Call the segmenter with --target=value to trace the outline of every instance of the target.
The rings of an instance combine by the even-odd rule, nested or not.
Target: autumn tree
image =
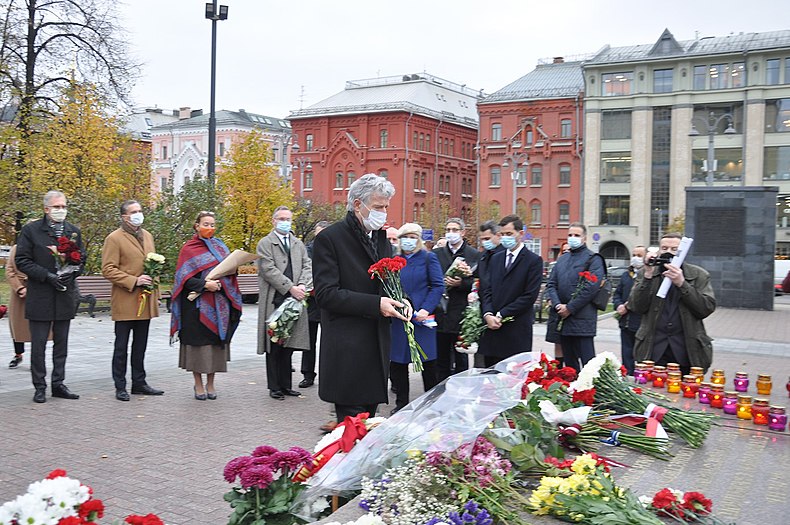
[[[40,197],[49,189],[58,189],[64,192],[69,200],[70,220],[80,226],[88,256],[88,271],[97,271],[100,266],[100,252],[104,237],[119,225],[119,203],[130,198],[138,199],[144,206],[150,203],[150,169],[146,156],[142,156],[130,137],[121,133],[119,122],[110,115],[111,109],[93,85],[83,83],[70,85],[57,103],[61,109],[58,115],[43,123],[35,135],[31,137],[28,158],[31,171],[29,195],[21,200],[25,205],[24,209],[41,213]]]
[[[228,159],[217,176],[218,185],[226,199],[223,211],[225,222],[223,233],[224,240],[230,247],[254,252],[258,241],[272,230],[272,216],[276,207],[283,205],[294,208],[295,201],[290,185],[279,177],[277,168],[271,164],[272,154],[268,144],[259,130],[253,130],[243,140],[232,147]]]
[[[346,213],[345,207],[338,209],[332,204],[328,202],[324,202],[320,195],[316,195],[314,199],[305,199],[301,198],[297,199],[294,211],[292,230],[296,236],[305,241],[309,240],[309,237],[319,222],[324,221],[332,223],[342,219]]]

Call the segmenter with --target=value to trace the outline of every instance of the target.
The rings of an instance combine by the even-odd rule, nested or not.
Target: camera
[[[653,258],[647,260],[645,264],[648,266],[652,266],[659,267],[660,272],[663,272],[665,269],[665,265],[671,263],[673,257],[670,253],[665,253],[657,256]]]

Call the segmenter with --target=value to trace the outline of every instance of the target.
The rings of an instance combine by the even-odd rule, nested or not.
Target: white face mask
[[[638,256],[633,256],[631,259],[630,265],[635,269],[641,269],[644,265],[644,260],[642,257]]]
[[[583,245],[582,238],[578,237],[567,237],[567,242],[570,248],[574,249],[578,248]]]
[[[63,208],[57,208],[55,209],[51,209],[49,213],[49,217],[50,217],[52,221],[59,223],[64,221],[67,215],[67,209]]]
[[[418,239],[408,238],[405,237],[400,239],[400,245],[403,251],[409,253],[413,252],[417,248]]]
[[[129,221],[132,226],[137,227],[141,226],[143,224],[144,220],[144,214],[141,212],[135,212],[129,215]]]
[[[445,236],[448,242],[449,243],[453,245],[457,244],[461,239],[461,234],[457,232],[447,232]]]
[[[363,224],[368,231],[372,231],[381,229],[386,223],[387,219],[387,214],[388,213],[372,209],[363,203],[362,204],[365,208],[369,210],[369,214],[367,218],[363,218]]]

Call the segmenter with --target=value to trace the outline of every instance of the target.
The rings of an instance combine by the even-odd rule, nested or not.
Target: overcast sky
[[[293,110],[316,103],[342,90],[346,80],[424,72],[491,93],[532,70],[541,58],[592,53],[607,44],[615,46],[654,43],[666,27],[680,40],[694,39],[696,32],[701,36],[722,36],[732,33],[790,29],[787,13],[787,0],[680,0],[657,2],[609,0],[568,1],[498,0],[400,0],[394,1],[358,0],[221,0],[229,9],[229,19],[218,23],[217,109],[245,110],[283,118]],[[136,105],[172,109],[182,106],[209,110],[211,21],[204,19],[204,0],[127,0],[119,9],[135,59],[143,64],[133,94]]]

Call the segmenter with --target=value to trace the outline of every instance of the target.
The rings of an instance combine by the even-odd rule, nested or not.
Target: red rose
[[[69,259],[74,263],[80,263],[81,261],[81,255],[79,251],[72,251],[69,255]]]
[[[55,479],[61,477],[65,477],[67,474],[65,470],[61,469],[56,469],[52,471],[47,475],[46,479]]]
[[[655,494],[652,502],[652,506],[657,509],[661,509],[666,510],[672,509],[674,505],[678,503],[674,493],[668,488],[665,488]]]
[[[577,377],[577,372],[571,367],[564,367],[557,370],[557,375],[564,380],[569,382],[574,381]]]
[[[696,513],[710,513],[712,509],[712,501],[699,492],[686,492],[683,497],[682,507]]]
[[[529,372],[527,379],[527,383],[539,382],[543,379],[544,375],[544,371],[540,368],[536,368]]]

